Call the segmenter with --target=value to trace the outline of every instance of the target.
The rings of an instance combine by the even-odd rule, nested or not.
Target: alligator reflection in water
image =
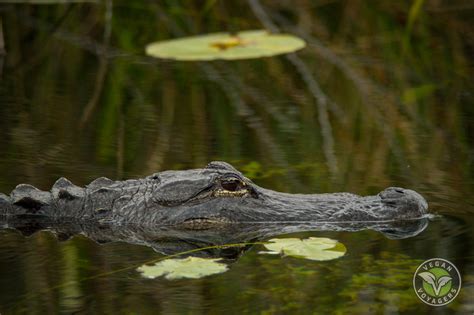
[[[429,219],[425,218],[412,220],[377,222],[357,222],[353,223],[345,222],[340,223],[336,222],[318,223],[311,222],[303,223],[277,223],[273,222],[261,223],[230,224],[215,228],[196,230],[181,228],[174,226],[140,226],[128,224],[119,226],[115,225],[94,223],[78,223],[73,221],[55,220],[48,218],[36,216],[18,217],[14,216],[0,217],[0,226],[4,228],[12,228],[20,231],[23,235],[28,236],[40,230],[48,230],[55,234],[59,240],[66,240],[75,235],[83,235],[99,243],[122,242],[150,247],[162,254],[169,255],[186,252],[184,256],[189,255],[201,257],[223,258],[229,261],[235,260],[251,246],[219,247],[220,245],[257,242],[284,234],[309,231],[359,231],[365,229],[371,229],[381,232],[389,239],[399,239],[413,237],[419,234],[427,227]]]

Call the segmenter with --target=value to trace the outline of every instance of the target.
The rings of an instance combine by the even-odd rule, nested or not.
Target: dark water
[[[231,2],[227,1],[134,3],[122,0],[94,3],[36,5],[0,4],[6,55],[1,59],[0,110],[0,191],[8,194],[18,183],[29,183],[47,191],[58,177],[64,176],[81,186],[102,175],[116,179],[141,177],[160,170],[202,167],[212,160],[223,160],[233,164],[260,185],[285,192],[323,192],[348,191],[360,194],[374,194],[391,185],[416,189],[428,200],[431,212],[438,214],[419,235],[403,239],[389,239],[377,231],[364,230],[356,232],[314,231],[291,233],[291,237],[330,237],[344,243],[348,253],[340,259],[324,262],[259,254],[263,247],[259,244],[232,258],[228,272],[195,280],[142,279],[134,267],[161,256],[150,247],[123,242],[98,243],[82,235],[66,240],[50,232],[22,233],[9,229],[0,231],[0,313],[122,313],[126,314],[183,313],[338,313],[446,313],[473,314],[474,310],[474,63],[474,5],[466,1],[325,1]],[[243,61],[195,63],[152,60],[143,54],[145,44],[156,40],[217,31],[262,28],[262,23],[304,37],[309,46],[295,55]],[[419,263],[435,256],[454,262],[462,276],[462,289],[454,302],[438,309],[424,304],[413,294],[412,276]]]

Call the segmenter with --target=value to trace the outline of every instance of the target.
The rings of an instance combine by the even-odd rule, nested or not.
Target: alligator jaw
[[[216,217],[212,218],[194,218],[186,220],[178,225],[181,228],[193,230],[203,230],[213,228],[222,227],[230,223],[232,223],[232,221],[228,219],[220,217]]]

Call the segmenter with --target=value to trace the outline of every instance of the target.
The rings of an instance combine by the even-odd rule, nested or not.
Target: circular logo
[[[461,288],[461,277],[457,268],[450,262],[444,259],[438,258],[432,258],[421,263],[416,270],[413,277],[413,284],[415,292],[421,301],[432,306],[443,306],[453,301],[458,294]]]

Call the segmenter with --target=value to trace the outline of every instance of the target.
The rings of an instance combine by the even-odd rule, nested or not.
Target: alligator
[[[395,187],[390,187],[373,196],[361,196],[349,193],[299,194],[282,193],[259,187],[228,163],[215,161],[208,164],[205,168],[197,169],[159,172],[143,178],[120,181],[114,181],[104,177],[98,178],[84,188],[75,185],[65,178],[58,179],[49,191],[42,191],[28,184],[20,184],[8,195],[0,194],[0,216],[39,216],[43,217],[69,219],[82,222],[94,222],[118,225],[131,223],[142,226],[171,226],[194,230],[214,228],[237,223],[287,223],[310,222],[326,223],[360,222],[369,226],[371,222],[382,222],[419,219],[427,216],[428,204],[420,194],[412,190]]]

